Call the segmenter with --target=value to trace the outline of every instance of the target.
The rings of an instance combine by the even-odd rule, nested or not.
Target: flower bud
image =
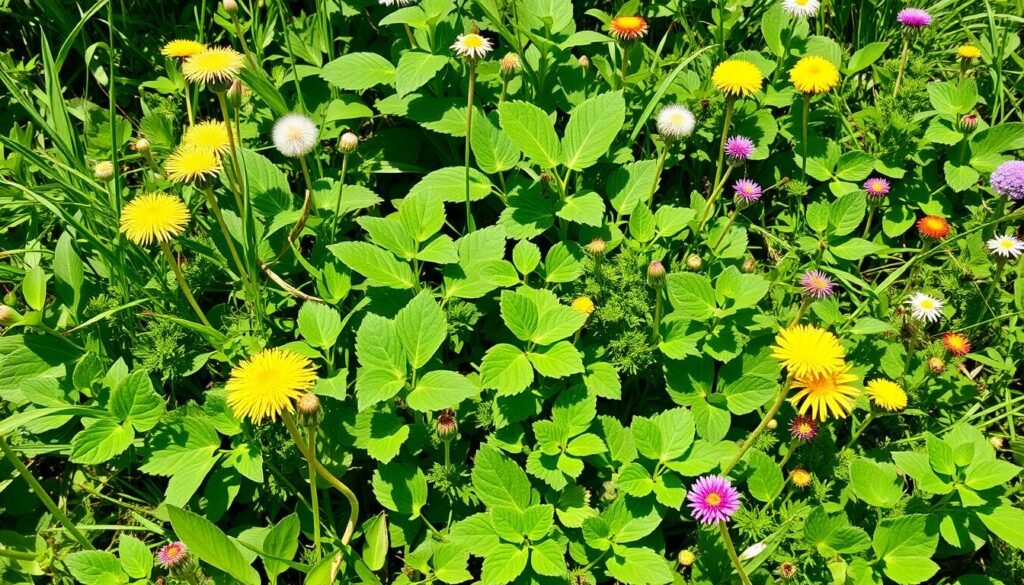
[[[747,258],[742,265],[742,271],[745,273],[752,273],[756,270],[757,264],[755,259],[751,258]]]
[[[112,162],[108,161],[102,161],[95,164],[94,169],[94,176],[98,181],[107,182],[113,179],[115,171],[115,168]]]
[[[456,417],[451,409],[447,409],[439,414],[435,422],[435,429],[439,438],[445,442],[452,440],[456,435],[458,428]]]
[[[688,567],[692,565],[695,561],[696,557],[692,551],[688,549],[684,549],[679,552],[677,557],[679,564],[684,567]]]
[[[238,9],[238,6],[236,0],[223,0],[222,5],[224,9],[227,13],[232,15],[236,13]]]
[[[791,580],[796,576],[797,572],[797,568],[793,562],[785,561],[780,564],[779,569],[779,574],[782,579],[787,580]]]
[[[595,303],[587,296],[580,296],[572,301],[571,308],[579,312],[589,316],[595,311]]]
[[[149,141],[145,138],[140,138],[135,141],[134,146],[135,151],[141,154],[148,154],[151,150],[151,145]]]
[[[648,284],[653,288],[660,288],[665,285],[666,271],[661,262],[657,261],[652,261],[648,267],[647,274]]]
[[[696,254],[690,254],[686,259],[686,266],[687,270],[696,271],[702,268],[702,260],[700,256]]]
[[[322,411],[319,399],[314,393],[306,393],[298,398],[296,402],[296,411],[300,424],[307,427],[317,425],[322,417]]]
[[[539,178],[542,182],[547,183],[551,182],[553,178],[552,174],[548,171],[544,171],[540,173]]]
[[[589,69],[591,63],[589,57],[586,55],[581,55],[578,59],[579,65],[585,70]]]
[[[946,364],[941,358],[937,357],[932,357],[928,359],[927,364],[928,367],[933,373],[938,374],[942,373],[944,371]]]
[[[513,52],[508,52],[502,59],[500,63],[500,69],[503,74],[508,75],[519,71],[522,66],[519,56]]]
[[[962,117],[960,121],[960,125],[963,131],[967,132],[972,131],[978,126],[979,121],[979,117],[975,114],[967,114]]]
[[[767,429],[770,430],[776,430],[778,426],[778,423],[776,419],[770,419],[767,425]]]
[[[0,326],[9,327],[18,323],[22,317],[18,312],[8,305],[0,305]]]
[[[1003,437],[997,436],[993,436],[989,438],[989,443],[997,450],[1002,450],[1005,446],[1005,441]]]
[[[359,142],[358,136],[351,132],[345,132],[341,137],[339,143],[339,148],[342,153],[349,154],[353,152],[358,148]]]
[[[241,104],[241,100],[246,91],[245,87],[242,83],[240,79],[235,79],[227,90],[226,97],[236,109]]]
[[[602,492],[601,499],[607,502],[611,502],[617,499],[618,495],[618,490],[614,481],[606,481],[602,483]]]
[[[593,256],[603,256],[607,249],[607,244],[602,238],[594,238],[585,248],[586,252]]]

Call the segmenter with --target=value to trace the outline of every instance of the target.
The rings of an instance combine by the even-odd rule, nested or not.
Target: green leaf
[[[847,260],[859,260],[868,255],[873,254],[885,248],[885,246],[856,237],[834,246],[829,246],[829,251],[837,257]]]
[[[533,369],[527,355],[518,348],[508,344],[498,344],[488,349],[481,363],[481,383],[483,387],[497,389],[499,396],[512,395],[518,394],[524,390],[533,382],[534,376]]]
[[[420,191],[404,198],[401,203],[398,214],[405,231],[409,234],[418,242],[426,242],[443,227],[445,219],[443,198],[435,193],[428,191]]]
[[[582,252],[578,245],[569,245],[564,242],[558,242],[548,250],[544,265],[544,276],[547,283],[573,282],[583,274],[583,266],[581,262]]]
[[[867,207],[865,194],[861,191],[845,195],[832,204],[830,211],[829,223],[832,228],[832,233],[837,236],[843,236],[852,233],[860,224],[864,217]]]
[[[127,424],[122,425],[115,421],[103,419],[96,421],[75,435],[72,439],[70,460],[75,463],[93,465],[105,462],[126,450],[131,444],[134,439],[134,433],[131,426]]]
[[[574,222],[599,228],[603,222],[605,210],[604,199],[597,193],[590,190],[581,194],[572,195],[567,197],[563,206],[557,213],[558,217]]]
[[[402,446],[409,437],[411,431],[409,425],[405,424],[404,420],[391,413],[385,412],[364,412],[357,415],[354,433],[357,446],[365,449],[370,456],[379,461],[387,463],[397,456]]]
[[[866,179],[873,170],[876,162],[875,158],[866,152],[860,151],[849,151],[842,154],[837,162],[836,173],[837,178],[844,181],[860,181]]]
[[[75,579],[84,585],[119,585],[129,583],[129,578],[122,569],[121,564],[113,554],[105,551],[76,551],[64,558],[64,562]]]
[[[163,400],[155,391],[147,371],[143,370],[136,370],[118,385],[111,394],[108,406],[111,412],[126,425],[130,424],[136,431],[143,432],[153,429],[157,424],[165,411],[165,405]]]
[[[435,77],[448,64],[448,57],[438,56],[419,51],[407,51],[400,57],[395,76],[395,86],[399,96],[404,96],[419,88]],[[324,68],[330,67],[330,63]]]
[[[694,420],[688,409],[682,407],[664,411],[651,418],[634,417],[631,427],[635,445],[640,453],[649,459],[663,463],[677,459],[685,453],[692,444],[695,430]]]
[[[1024,510],[1014,506],[1004,501],[1000,501],[999,505],[992,509],[978,510],[977,515],[984,525],[995,535],[1020,550],[1024,550],[1024,533],[1021,529],[1024,524]]]
[[[294,557],[299,545],[300,524],[298,515],[294,513],[287,516],[277,523],[267,532],[262,548],[268,553],[278,558],[290,560]],[[269,582],[277,582],[277,577],[288,569],[287,565],[281,561],[264,556],[263,561],[264,567],[268,575]]]
[[[177,537],[202,561],[227,573],[245,585],[259,585],[261,581],[258,573],[244,558],[237,545],[212,523],[203,517],[174,506],[167,506],[167,512],[172,526]]]
[[[964,483],[969,487],[978,491],[989,489],[1001,485],[1008,485],[1010,481],[1019,475],[1022,468],[1007,461],[999,460],[979,460],[968,467],[965,473],[966,479]]]
[[[555,539],[545,539],[531,546],[530,564],[534,571],[541,575],[556,577],[561,577],[565,575],[567,571],[564,546],[560,545]]]
[[[46,294],[46,284],[49,278],[41,266],[37,265],[27,271],[22,281],[22,293],[27,304],[35,311],[41,311],[45,308]]]
[[[540,347],[533,351],[526,354],[536,371],[545,377],[556,378],[563,378],[573,374],[584,372],[582,356],[572,343],[566,341],[562,341],[550,346]]]
[[[84,264],[76,252],[73,245],[73,238],[70,232],[64,231],[58,239],[54,249],[53,268],[57,295],[70,309],[75,314],[81,297],[81,290],[84,279]]]
[[[643,465],[634,462],[627,465],[620,470],[615,484],[625,493],[631,496],[638,497],[645,497],[653,491],[654,487],[654,480],[650,474]]]
[[[496,127],[488,116],[475,115],[471,132],[471,147],[477,166],[486,173],[493,174],[513,169],[519,161],[522,153],[512,140],[503,132]]]
[[[122,533],[118,539],[118,555],[120,559],[121,566],[128,576],[137,579],[149,580],[154,563],[154,557],[146,544],[129,534]]]
[[[360,411],[394,396],[406,385],[407,363],[404,350],[394,322],[369,312],[363,319],[356,336],[356,354],[360,364],[356,381],[356,393]]]
[[[447,336],[448,324],[444,313],[429,290],[423,290],[395,316],[395,328],[410,363],[415,370],[427,363],[437,351]]]
[[[363,523],[363,533],[366,542],[362,551],[362,559],[372,571],[379,571],[385,564],[389,547],[389,539],[387,517],[385,513],[380,513]]]
[[[647,548],[638,548],[615,545],[613,548],[614,554],[606,560],[606,568],[610,576],[627,585],[660,585],[674,582],[675,575],[666,559],[656,552]]]
[[[437,370],[424,374],[415,387],[409,394],[407,401],[410,407],[421,412],[439,411],[448,408],[453,408],[468,398],[479,394],[479,389],[465,377],[455,372],[443,370]]]
[[[327,248],[351,269],[365,277],[371,286],[377,286],[401,289],[410,289],[414,287],[415,281],[415,276],[408,265],[399,261],[390,253],[378,247],[366,242],[351,241],[331,245]]]
[[[754,471],[748,478],[748,489],[754,498],[762,502],[771,502],[782,492],[785,482],[781,469],[772,458],[759,451],[752,451],[749,456],[749,462]]]
[[[470,551],[454,544],[442,544],[434,546],[433,559],[434,575],[444,583],[456,584],[471,580],[474,576],[467,570]]]
[[[527,101],[502,102],[499,107],[500,121],[502,129],[527,157],[546,169],[556,168],[560,162],[559,141],[548,114],[536,106]]]
[[[851,75],[860,72],[875,63],[884,53],[889,43],[887,42],[873,42],[865,45],[854,53],[850,58],[844,70],[845,75]]]
[[[402,463],[391,463],[378,467],[374,474],[372,483],[374,494],[381,505],[387,509],[396,512],[415,518],[419,517],[421,511],[428,501],[428,485],[426,476],[421,469]]]
[[[325,65],[320,71],[320,75],[325,81],[338,88],[346,90],[363,91],[379,84],[391,84],[395,81],[396,69],[387,59],[375,53],[350,53],[336,59]]]
[[[461,166],[442,168],[431,172],[425,176],[410,189],[408,196],[415,196],[423,193],[427,193],[440,197],[442,201],[463,203],[466,195],[465,180],[465,168]],[[475,201],[483,199],[491,193],[493,186],[487,176],[475,169],[470,168],[470,200]]]
[[[516,268],[521,274],[526,275],[531,273],[536,269],[539,264],[541,256],[539,248],[537,245],[527,240],[520,240],[513,249],[513,262]]]
[[[682,313],[685,318],[698,321],[705,321],[711,317],[716,309],[715,294],[710,281],[707,276],[693,273],[672,273],[667,278],[667,292],[673,307]]]
[[[488,508],[510,507],[524,512],[530,506],[533,496],[529,479],[520,466],[503,455],[492,447],[484,445],[475,456],[472,474],[472,484],[478,497]]]
[[[872,506],[884,508],[891,508],[895,506],[903,495],[902,485],[893,466],[888,464],[880,464],[864,458],[857,458],[850,464],[850,486],[856,496],[863,501]]]
[[[875,530],[873,542],[873,550],[883,564],[882,569],[886,576],[901,585],[921,583],[928,580],[938,571],[939,567],[931,558],[935,551],[938,541],[938,532],[929,528],[927,521],[927,516],[922,514],[912,514],[893,519],[883,520]]]
[[[521,549],[510,544],[500,544],[484,560],[480,582],[484,585],[502,585],[513,582],[525,569],[529,558],[529,549]]]
[[[307,301],[303,305],[298,314],[297,325],[299,333],[309,344],[326,350],[334,346],[342,329],[340,316],[335,309],[325,304]]]
[[[978,96],[976,85],[974,79],[968,78],[960,81],[936,82],[929,83],[926,87],[929,99],[934,109],[940,113],[949,116],[958,117],[973,110],[977,102]]]
[[[575,170],[582,170],[595,164],[601,156],[608,152],[612,142],[625,121],[625,101],[621,92],[609,92],[594,96],[586,100],[574,110],[566,127],[565,134],[561,144],[562,160],[567,168]]]
[[[938,494],[947,494],[953,490],[953,486],[940,479],[933,470],[927,455],[911,452],[894,452],[892,457],[897,466],[914,480],[917,488],[926,492]]]
[[[534,335],[540,319],[540,313],[537,304],[529,297],[519,291],[502,291],[500,302],[500,309],[502,317],[506,325],[513,334],[522,341],[529,341]]]

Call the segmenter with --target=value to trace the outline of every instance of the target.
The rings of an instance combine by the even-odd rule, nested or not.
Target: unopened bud
[[[234,79],[227,91],[226,96],[236,108],[240,105],[242,97],[245,92],[245,88],[240,79]]]
[[[223,0],[222,5],[225,11],[229,14],[234,14],[237,12],[238,8],[237,2],[234,0]]]
[[[787,580],[791,580],[796,576],[797,572],[797,568],[795,564],[789,561],[785,561],[780,564],[779,570],[779,574],[782,579]]]
[[[777,429],[778,425],[778,424],[777,420],[773,419],[771,419],[767,424],[767,429],[769,430],[773,430]]]
[[[688,270],[695,271],[699,270],[702,266],[702,260],[700,256],[696,254],[690,254],[686,259],[686,267]]]
[[[591,63],[589,57],[586,55],[581,55],[578,59],[579,65],[585,70],[589,69]]]
[[[586,252],[593,256],[601,256],[607,251],[607,243],[601,238],[594,238],[585,248]]]
[[[1002,450],[1005,446],[1005,441],[1003,437],[997,436],[993,436],[989,438],[989,443],[997,450]]]
[[[756,260],[752,258],[747,258],[742,265],[743,272],[748,273],[753,273],[757,266]]]
[[[551,182],[553,178],[552,174],[548,171],[544,171],[540,173],[539,178],[542,182],[547,183]]]
[[[928,359],[927,364],[928,367],[933,373],[938,374],[942,373],[945,369],[946,364],[941,358],[937,357],[933,357]]]
[[[447,409],[438,416],[435,422],[435,429],[439,438],[444,441],[449,441],[454,438],[458,430],[457,420],[452,409]]]
[[[145,138],[140,138],[135,141],[134,146],[135,151],[141,154],[148,154],[151,150],[151,145],[149,141]]]
[[[296,405],[296,411],[299,420],[302,426],[316,426],[322,417],[322,412],[319,399],[314,393],[307,393],[298,398]]]
[[[0,326],[9,327],[18,323],[22,317],[18,312],[8,305],[0,305]]]
[[[351,132],[345,132],[341,137],[339,143],[339,148],[342,153],[349,154],[353,152],[358,148],[359,142],[358,136]]]
[[[618,494],[618,490],[615,482],[611,481],[606,481],[602,483],[602,489],[603,487],[601,498],[607,502],[611,502],[617,499]]]
[[[107,182],[114,178],[115,168],[112,162],[108,161],[102,161],[95,164],[94,169],[94,176],[98,181]]]
[[[500,69],[502,73],[506,75],[517,72],[521,69],[522,65],[519,56],[513,52],[508,52],[502,59],[500,63]]]
[[[687,567],[691,566],[695,562],[696,558],[693,552],[688,549],[683,549],[678,554],[678,561],[682,566]]]
[[[971,131],[975,129],[978,125],[979,121],[979,117],[975,114],[967,114],[962,117],[960,122],[961,128],[965,131]]]
[[[648,284],[653,288],[659,288],[665,285],[666,271],[661,262],[657,261],[652,261],[648,267],[647,274]]]

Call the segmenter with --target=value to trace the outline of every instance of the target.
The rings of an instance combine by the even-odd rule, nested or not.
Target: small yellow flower
[[[811,485],[812,481],[812,475],[807,470],[800,468],[792,470],[790,477],[791,480],[794,485],[800,488],[805,488]]]
[[[966,44],[959,47],[957,51],[957,56],[961,59],[968,61],[981,57],[982,54],[980,49],[977,46]]]
[[[226,86],[236,79],[244,66],[244,56],[230,48],[223,48],[219,47],[206,49],[189,57],[182,66],[182,72],[189,81],[195,83],[217,84]]]
[[[198,181],[216,175],[221,169],[220,159],[212,151],[191,147],[178,147],[168,158],[165,163],[166,177],[172,181],[182,183]]]
[[[233,369],[226,385],[227,395],[227,403],[236,415],[258,423],[265,419],[275,419],[286,409],[291,410],[293,400],[302,396],[313,386],[317,379],[315,367],[309,359],[296,353],[278,348],[263,350]]]
[[[761,89],[763,78],[761,72],[755,65],[747,61],[738,59],[732,59],[719,64],[714,70],[712,77],[712,82],[718,90],[730,96],[746,97]]]
[[[885,410],[892,411],[896,411],[904,409],[908,403],[908,398],[906,393],[900,385],[892,381],[884,379],[876,379],[868,382],[865,387],[867,394],[875,405]]]
[[[588,315],[592,314],[595,309],[595,304],[588,296],[580,296],[572,301],[571,308],[581,313]]]
[[[622,41],[630,42],[644,36],[648,30],[648,24],[645,18],[641,16],[619,16],[612,19],[609,25],[609,30],[613,36]]]
[[[230,152],[231,142],[226,124],[222,121],[211,120],[198,123],[189,127],[185,130],[182,142],[183,147],[210,151],[219,156],[224,156]]]
[[[813,95],[828,92],[838,84],[840,78],[838,69],[829,61],[819,56],[809,56],[801,58],[790,71],[790,80],[799,91],[805,94]]]
[[[793,377],[819,376],[836,372],[844,367],[845,351],[835,336],[829,332],[811,325],[802,325],[798,324],[780,331],[775,338],[776,345],[772,346],[773,357],[780,361]]]
[[[135,197],[124,206],[122,210],[119,231],[136,244],[145,246],[155,242],[166,242],[182,234],[190,219],[190,212],[180,198],[164,193],[150,193]]]
[[[790,400],[795,406],[799,405],[798,411],[801,415],[810,410],[811,417],[824,422],[830,413],[837,418],[845,418],[854,407],[854,400],[861,392],[848,384],[857,380],[857,376],[848,373],[851,366],[845,364],[842,368],[823,374],[795,378],[792,385],[798,390]]]
[[[173,40],[165,44],[161,50],[161,54],[167,57],[180,58],[186,58],[201,52],[206,49],[205,45],[199,42],[192,40]]]

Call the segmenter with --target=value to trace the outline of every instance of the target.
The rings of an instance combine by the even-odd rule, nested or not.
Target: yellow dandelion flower
[[[221,170],[221,162],[213,151],[193,147],[178,147],[167,159],[165,163],[166,177],[172,181],[183,183],[202,180],[216,175]]]
[[[800,59],[790,71],[790,80],[801,93],[814,95],[828,92],[838,84],[840,78],[838,69],[828,60],[819,56],[808,56]]]
[[[845,418],[854,407],[854,400],[861,392],[848,384],[857,380],[857,376],[848,373],[851,366],[845,365],[838,369],[821,374],[814,374],[804,377],[798,377],[793,380],[793,387],[799,390],[790,399],[801,415],[810,410],[812,418],[822,421],[826,420],[830,413],[837,418]]]
[[[166,242],[182,234],[190,219],[189,210],[179,197],[163,193],[150,193],[135,197],[123,207],[120,222],[120,232],[133,242],[144,246],[156,242]]]
[[[957,55],[960,59],[967,60],[972,60],[981,57],[982,54],[980,49],[977,46],[966,44],[959,47],[957,51]]]
[[[908,403],[908,398],[906,393],[900,385],[892,381],[885,379],[876,379],[868,382],[865,386],[866,392],[874,404],[880,408],[890,411],[896,411],[904,409]]]
[[[712,82],[718,90],[730,96],[746,97],[756,92],[761,88],[763,77],[759,69],[753,64],[747,61],[738,59],[732,59],[719,64],[714,70],[712,77]]]
[[[829,332],[811,325],[802,325],[798,324],[784,329],[778,333],[775,339],[776,345],[772,346],[773,356],[795,377],[806,377],[814,375],[823,375],[837,371],[844,366],[845,351],[835,336]]]
[[[161,50],[161,54],[167,57],[180,58],[187,58],[192,56],[205,50],[206,46],[199,42],[192,40],[172,40],[163,46]]]
[[[285,408],[291,410],[292,400],[300,397],[312,388],[317,379],[315,367],[308,358],[287,350],[275,348],[263,350],[233,369],[226,385],[227,395],[226,401],[236,415],[258,423],[265,419],[275,420]]]
[[[199,83],[228,85],[237,78],[244,65],[244,56],[230,48],[208,48],[189,57],[182,66],[182,73],[190,82]]]
[[[220,157],[230,153],[231,142],[226,124],[222,121],[211,120],[198,123],[187,128],[182,139],[182,146],[186,147],[211,151]]]
[[[812,475],[806,470],[802,468],[797,468],[792,471],[790,477],[792,484],[799,488],[805,488],[811,485],[812,481]]]
[[[572,301],[571,308],[581,313],[588,315],[592,314],[595,309],[595,304],[588,296],[580,296]]]

